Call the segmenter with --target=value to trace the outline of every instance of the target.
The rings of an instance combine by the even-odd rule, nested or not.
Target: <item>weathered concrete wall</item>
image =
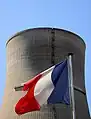
[[[14,106],[20,98],[20,97],[24,95],[23,92],[14,92],[13,89],[16,86],[28,80],[40,72],[59,62],[64,59],[69,52],[73,52],[74,53],[73,60],[73,67],[74,81],[74,85],[82,89],[85,93],[84,80],[84,69],[85,49],[85,44],[80,37],[70,32],[63,30],[47,28],[38,28],[34,29],[26,30],[17,34],[10,39],[7,43],[7,76],[5,92],[2,105],[0,118],[3,119],[62,119],[70,119],[71,117],[71,111],[70,107],[63,104],[47,105],[43,107],[42,107],[40,112],[38,111],[30,113],[28,113],[19,117],[14,111]],[[77,119],[89,119],[88,109],[87,105],[86,96],[85,94],[79,91],[75,90],[76,113]]]

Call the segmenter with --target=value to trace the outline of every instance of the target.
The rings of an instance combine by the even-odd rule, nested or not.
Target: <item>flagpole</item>
[[[68,74],[69,82],[69,86],[70,100],[70,104],[72,111],[72,119],[76,119],[75,108],[75,103],[74,96],[74,92],[73,79],[73,75],[72,62],[72,55],[74,54],[70,53],[68,55]]]

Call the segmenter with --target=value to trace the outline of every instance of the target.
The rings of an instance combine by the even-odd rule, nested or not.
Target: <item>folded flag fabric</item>
[[[23,84],[23,91],[27,91],[27,94],[19,100],[15,107],[15,112],[19,115],[29,112],[33,111],[40,110],[41,106],[44,104],[50,104],[63,103],[69,105],[70,103],[69,92],[69,88],[68,73],[67,60],[64,61],[48,69],[34,77],[34,78]]]

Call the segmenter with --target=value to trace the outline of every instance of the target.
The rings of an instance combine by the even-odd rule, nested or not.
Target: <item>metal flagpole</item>
[[[74,92],[73,79],[73,75],[72,62],[72,55],[74,54],[71,53],[69,54],[68,55],[68,74],[69,82],[69,86],[70,100],[70,105],[72,109],[72,119],[76,119],[75,110],[75,103],[74,96]]]

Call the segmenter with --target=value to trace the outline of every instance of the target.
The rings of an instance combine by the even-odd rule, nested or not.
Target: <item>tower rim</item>
[[[63,29],[59,28],[45,27],[33,27],[35,28],[31,28],[23,30],[20,31],[11,36],[7,42],[6,40],[6,48],[8,44],[14,37],[15,37],[27,32],[33,30],[53,30],[62,31],[66,33],[69,33],[79,38],[83,45],[86,47],[85,41],[77,34],[68,30]]]

